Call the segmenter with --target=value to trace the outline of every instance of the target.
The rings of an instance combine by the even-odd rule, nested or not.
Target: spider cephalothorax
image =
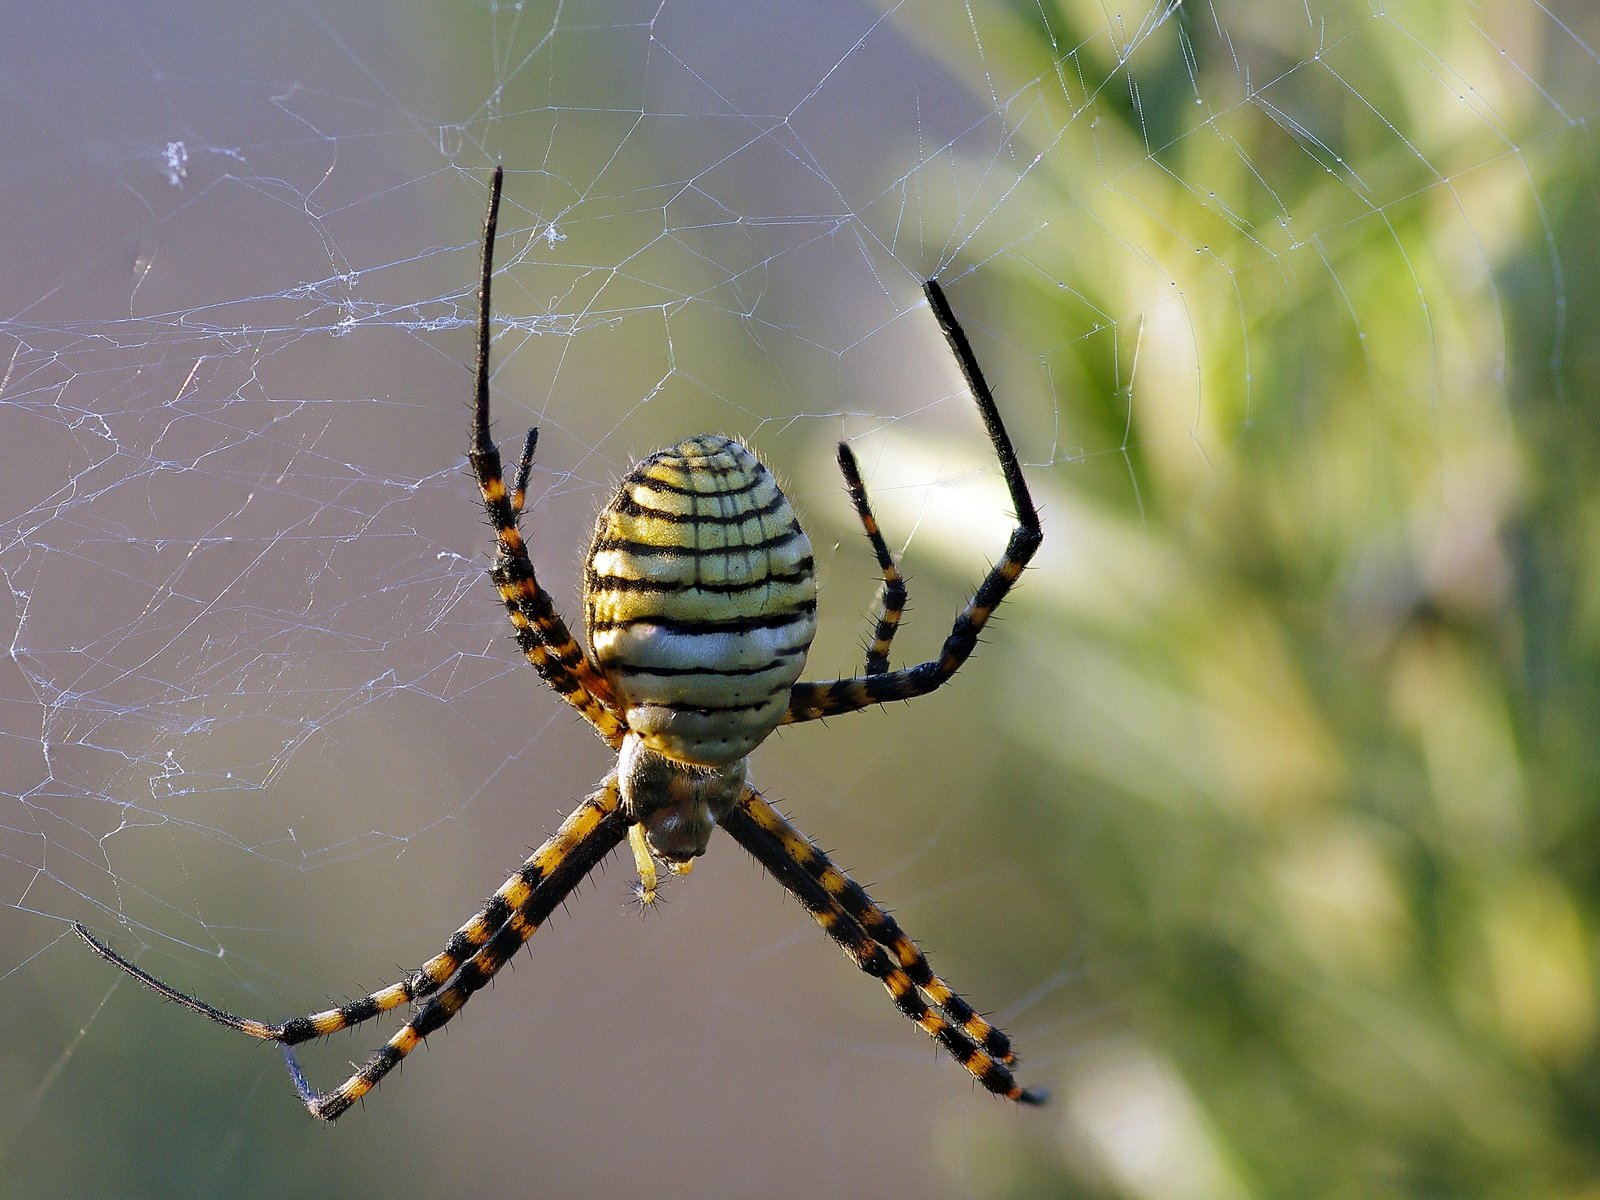
[[[578,645],[539,583],[518,527],[538,436],[529,431],[510,490],[489,431],[490,284],[502,172],[496,169],[484,228],[471,464],[497,539],[492,575],[525,656],[549,685],[587,719],[619,758],[598,787],[434,957],[402,980],[342,1006],[274,1025],[235,1016],[164,984],[75,927],[95,951],[159,993],[223,1025],[283,1046],[297,1092],[314,1115],[331,1121],[364,1096],[426,1036],[446,1024],[531,936],[586,875],[624,839],[630,839],[645,903],[657,894],[656,860],[682,874],[721,826],[793,895],[862,970],[882,981],[898,1009],[929,1033],[989,1091],[1022,1103],[1041,1103],[1045,1095],[1014,1080],[1009,1040],[948,986],[897,923],[749,785],[745,757],[776,728],[926,694],[950,679],[971,654],[983,626],[1025,567],[1041,540],[1039,522],[1008,436],[969,345],[937,282],[927,281],[924,293],[965,376],[1002,469],[1018,522],[1004,553],[956,619],[937,658],[890,672],[887,657],[905,605],[905,588],[873,516],[854,455],[841,443],[838,463],[885,583],[863,675],[820,682],[798,681],[815,629],[816,594],[810,543],[769,471],[743,445],[721,436],[699,435],[644,459],[625,477],[599,519],[585,574],[584,604],[591,654]],[[405,1025],[341,1086],[319,1093],[308,1083],[290,1048],[410,1003],[417,1006]]]

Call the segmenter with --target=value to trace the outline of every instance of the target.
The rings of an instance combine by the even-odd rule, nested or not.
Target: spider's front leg
[[[95,953],[168,1000],[253,1038],[282,1045],[296,1089],[314,1116],[332,1121],[387,1074],[422,1038],[448,1021],[475,991],[488,981],[602,858],[624,838],[629,821],[623,813],[614,772],[601,785],[486,903],[485,907],[450,938],[444,951],[402,980],[337,1008],[273,1024],[234,1015],[178,990],[142,970],[96,939],[80,922],[74,929]],[[290,1047],[361,1024],[400,1005],[430,997],[413,1018],[351,1078],[333,1092],[317,1093],[306,1080]]]
[[[990,1092],[1023,1104],[1043,1104],[1049,1095],[1043,1090],[1023,1088],[1010,1072],[1014,1057],[1007,1035],[990,1024],[933,972],[925,956],[896,923],[861,887],[831,863],[825,853],[787,821],[753,789],[746,789],[735,808],[722,819],[722,826],[809,911],[825,931],[863,971],[881,981],[899,1010],[926,1031]]]
[[[629,820],[621,811],[616,775],[614,771],[529,860],[538,872],[538,882],[526,890],[516,884],[522,872],[507,884],[518,901],[501,924],[473,955],[462,963],[448,984],[428,999],[402,1027],[338,1088],[322,1094],[312,1088],[286,1045],[285,1053],[297,1092],[313,1115],[331,1122],[364,1096],[431,1033],[446,1025],[477,991],[487,984],[602,859],[624,839]]]

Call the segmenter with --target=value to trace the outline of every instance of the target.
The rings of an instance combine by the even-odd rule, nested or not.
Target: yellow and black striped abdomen
[[[587,564],[585,591],[586,622],[593,655],[624,711],[626,723],[651,751],[680,762],[712,767],[745,757],[781,720],[815,631],[816,593],[811,545],[773,476],[746,448],[727,438],[703,434],[651,455],[633,468],[599,518]]]

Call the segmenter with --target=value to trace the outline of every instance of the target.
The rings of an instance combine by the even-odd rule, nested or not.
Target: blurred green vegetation
[[[986,268],[981,308],[997,329],[1060,330],[1046,365],[1077,460],[1047,475],[1040,498],[1067,569],[1028,579],[1004,630],[1029,668],[997,717],[1020,760],[996,769],[1012,836],[1040,881],[1040,902],[1086,941],[1086,989],[1108,1013],[1058,1071],[1059,1136],[985,1152],[1008,1196],[1600,1197],[1600,1058],[1596,1045],[1596,923],[1600,900],[1600,533],[1596,163],[1593,141],[1568,114],[1593,112],[1595,15],[1583,7],[1317,4],[1315,29],[1297,6],[1185,6],[1119,70],[1100,5],[1065,1],[1047,10],[1052,47],[1031,4],[982,67],[1018,82],[1048,76],[1050,56],[1072,50],[1065,91],[1028,98],[1060,109],[1025,128],[1061,139],[1027,180],[1051,237]],[[975,90],[995,85],[954,54],[946,60]],[[1097,313],[1120,326],[1119,340],[1092,336]]]

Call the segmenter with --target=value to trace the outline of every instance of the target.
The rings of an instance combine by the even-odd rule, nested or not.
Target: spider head
[[[630,733],[625,737],[619,756],[618,774],[623,810],[642,827],[651,852],[675,872],[682,872],[692,859],[704,853],[717,822],[730,811],[746,788],[747,767],[745,758],[722,766],[701,766],[679,762],[648,749],[638,734]]]

